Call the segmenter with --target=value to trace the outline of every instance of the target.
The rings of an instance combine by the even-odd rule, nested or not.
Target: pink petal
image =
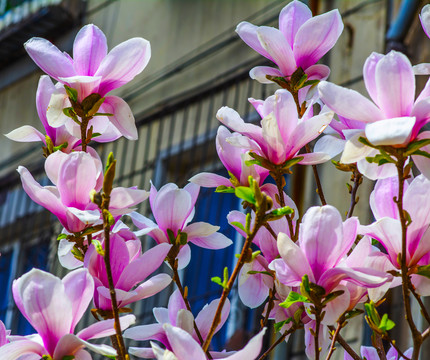
[[[177,257],[178,261],[178,270],[180,270],[187,266],[189,263],[191,259],[191,250],[189,245],[187,244],[181,248],[179,253]]]
[[[33,341],[29,340],[20,340],[18,341],[12,342],[1,347],[0,348],[0,358],[3,360],[16,360],[23,356],[27,355],[28,356],[32,354],[39,355],[35,358],[41,358],[47,351],[39,344]]]
[[[273,60],[269,53],[264,49],[260,42],[258,38],[257,33],[258,26],[249,23],[244,21],[238,24],[235,31],[244,42],[254,50],[270,60],[274,61]]]
[[[136,205],[142,202],[148,198],[149,194],[147,191],[134,188],[129,188],[117,187],[112,190],[111,195],[110,208],[115,209],[128,208]]]
[[[94,323],[78,332],[77,335],[80,339],[85,340],[96,339],[111,336],[115,334],[114,323],[114,319],[110,319],[108,320],[104,320]],[[120,319],[120,326],[122,331],[128,329],[131,325],[135,323],[136,319],[134,315],[130,314],[128,315],[122,316],[118,319]]]
[[[70,355],[74,355],[81,349],[85,347],[91,350],[96,353],[108,356],[116,356],[117,354],[116,350],[110,346],[104,344],[100,345],[92,344],[81,339],[75,335],[71,334],[67,334],[60,339],[54,353],[54,359],[61,359],[66,356]]]
[[[94,76],[102,76],[103,80],[100,86],[100,95],[103,96],[110,91],[121,86],[130,81],[144,69],[148,63],[151,56],[151,50],[149,42],[142,38],[132,38],[114,47],[102,61]]]
[[[312,13],[310,9],[303,3],[299,1],[293,1],[283,8],[280,13],[279,18],[279,29],[283,34],[292,48],[293,48],[294,40],[298,30],[302,25],[312,17]]]
[[[270,55],[273,60],[278,66],[280,70],[284,76],[291,76],[297,67],[293,52],[291,47],[284,36],[281,31],[272,27],[262,26],[257,29],[257,35],[260,42],[262,46]]]
[[[265,328],[253,337],[243,349],[230,356],[229,356],[225,359],[232,360],[242,360],[244,359],[253,360],[257,359],[261,351],[263,337],[266,331],[266,328]]]
[[[57,47],[47,40],[41,38],[33,37],[24,44],[26,51],[33,60],[45,73],[59,81],[59,77],[66,77],[76,75],[71,58],[67,55],[60,51]]]
[[[129,291],[137,284],[141,282],[161,266],[170,250],[171,246],[172,245],[164,243],[165,244],[159,244],[143,253],[139,258],[127,265],[121,273],[115,287]]]
[[[411,116],[416,117],[416,122],[413,129],[411,136],[411,139],[414,140],[418,135],[418,134],[422,127],[430,121],[430,97],[426,98],[416,102],[411,112]]]
[[[297,32],[294,42],[293,49],[297,65],[305,69],[314,64],[332,48],[335,44],[343,30],[343,23],[340,14],[338,10],[333,10],[331,11],[314,17],[305,22]]]
[[[101,107],[101,112],[113,114],[113,116],[108,116],[109,120],[117,129],[123,136],[130,140],[135,140],[138,138],[138,134],[133,114],[128,104],[122,99],[116,96],[107,96],[104,102]]]
[[[101,62],[107,53],[107,43],[106,38],[102,31],[92,23],[81,28],[75,38],[73,47],[74,67],[77,73],[81,75],[87,75],[91,76],[95,74]]]
[[[378,99],[379,91],[376,84],[376,67],[378,63],[384,56],[384,55],[374,52],[366,59],[364,66],[363,71],[364,82],[367,90],[373,101],[377,104],[379,104]]]
[[[414,102],[415,92],[415,77],[410,62],[407,57],[403,54],[395,51],[391,51],[380,60],[376,66],[375,73],[375,81],[378,97],[378,106],[384,113],[386,118],[392,118],[405,116],[409,116]]]
[[[430,36],[430,7],[427,3],[422,9],[419,16],[420,20],[422,26],[424,31],[429,38]]]
[[[146,325],[136,326],[129,329],[125,330],[124,337],[138,341],[148,340],[150,339],[159,341],[166,345],[167,341],[167,338],[162,324],[152,324]]]
[[[369,100],[354,90],[343,88],[334,84],[325,81],[321,81],[318,86],[320,98],[326,105],[336,113],[346,118],[367,123],[377,121],[385,118],[385,115]]]
[[[188,240],[198,246],[210,249],[219,249],[224,248],[232,244],[232,241],[222,234],[216,231],[219,230],[219,226],[214,226],[207,223],[202,222],[198,222],[189,225],[182,230],[188,234]]]
[[[49,273],[36,269],[32,270],[13,282],[12,290],[15,302],[23,315],[26,317],[42,338],[48,353],[53,353],[59,339],[70,331],[71,326],[74,322],[72,310],[72,303],[67,296],[65,290],[64,285],[60,279]],[[55,300],[59,298],[63,299],[60,302]]]
[[[239,274],[239,283],[238,290],[239,296],[241,300],[246,306],[251,308],[255,308],[261,305],[266,299],[269,294],[269,289],[264,282],[262,278],[269,275],[261,274],[248,274],[248,271],[267,271],[264,267],[260,265],[258,261],[254,261],[251,263],[245,263]]]
[[[220,300],[215,298],[210,304],[206,304],[196,317],[195,322],[202,336],[203,340],[205,340],[208,334]],[[226,321],[229,315],[230,311],[230,302],[227,298],[226,301],[222,309],[220,322],[215,331],[215,333],[219,331]]]
[[[370,196],[369,202],[373,215],[377,221],[383,217],[389,217],[395,219],[399,219],[397,206],[392,199],[398,195],[398,181],[396,177],[389,177],[391,178],[382,179],[377,181],[374,189]]]
[[[194,175],[191,179],[190,177],[189,181],[203,187],[209,187],[207,188],[222,186],[222,185],[227,186],[227,187],[232,186],[231,182],[226,178],[217,174],[207,173],[208,172],[204,172]]]
[[[187,360],[191,359],[196,360],[206,360],[206,356],[199,344],[194,340],[190,334],[183,330],[177,327],[174,327],[169,324],[164,324],[164,328],[170,344],[174,353],[179,360]]]
[[[331,159],[331,158],[330,154],[313,152],[314,153],[305,153],[297,155],[298,156],[302,156],[304,159],[299,162],[299,164],[304,165],[311,165],[320,164],[325,162]]]
[[[76,325],[80,320],[87,309],[89,304],[92,299],[94,291],[94,282],[89,272],[85,269],[80,269],[67,274],[62,280],[64,285],[64,289],[66,294],[70,300],[72,304],[72,310],[73,318],[70,329],[70,332],[73,333]]]

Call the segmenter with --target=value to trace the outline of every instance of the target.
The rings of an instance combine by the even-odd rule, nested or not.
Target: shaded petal
[[[430,73],[430,63],[422,63],[413,66],[413,70],[415,75],[429,75]]]
[[[148,340],[150,339],[159,341],[166,345],[167,341],[166,342],[167,338],[162,324],[152,324],[148,325],[135,326],[129,329],[125,330],[124,337],[138,341]]]
[[[321,81],[318,86],[320,98],[326,105],[336,113],[346,118],[367,123],[373,122],[386,118],[378,107],[377,107],[369,100],[355,90],[347,89],[325,81]]]
[[[312,153],[306,153],[300,154],[297,156],[302,156],[304,159],[299,162],[299,164],[304,165],[313,165],[323,163],[331,159],[331,156],[325,153],[320,153],[314,152]]]
[[[244,359],[253,360],[257,359],[261,351],[263,338],[266,331],[266,328],[265,328],[253,337],[243,349],[230,356],[229,356],[225,359],[232,360],[242,360]]]
[[[416,117],[416,121],[411,137],[414,140],[418,135],[418,134],[422,127],[430,121],[430,97],[428,97],[421,100],[416,102],[411,112],[411,116],[412,116]],[[422,132],[420,135],[422,136]]]
[[[33,127],[28,125],[24,125],[4,135],[8,138],[14,141],[21,142],[34,142],[41,141],[45,144],[45,136],[39,131]]]
[[[393,198],[398,196],[398,181],[396,177],[389,177],[391,178],[382,179],[377,181],[375,187],[370,196],[369,203],[373,214],[376,220],[378,220],[384,217],[389,217],[395,219],[399,218],[398,214],[398,209],[397,204],[394,203]]]
[[[332,48],[335,44],[343,30],[343,23],[340,14],[338,10],[333,10],[326,13],[313,17],[304,23],[297,32],[293,45],[295,60],[296,58],[297,65],[305,69],[314,64]]]
[[[128,104],[124,100],[119,97],[115,96],[107,96],[104,102],[101,107],[101,111],[107,113],[113,114],[113,116],[109,116],[109,120],[117,129],[124,137],[130,140],[136,140],[138,137],[138,132],[135,124],[135,120],[132,112]]]
[[[103,355],[110,356],[116,356],[117,354],[116,350],[110,346],[103,344],[102,345],[92,344],[83,340],[72,334],[67,334],[60,339],[54,353],[54,359],[61,359],[66,356],[70,355],[74,355],[76,352],[85,347],[91,350],[96,353]]]
[[[212,324],[212,320],[214,317],[218,306],[220,301],[219,299],[216,299],[210,302],[210,304],[206,304],[196,317],[195,322],[202,336],[203,340],[205,340],[208,334]],[[221,318],[219,323],[215,330],[215,333],[219,331],[226,321],[229,315],[230,311],[230,302],[227,298],[221,312]]]
[[[398,118],[391,118],[367,124],[365,128],[365,134],[370,143],[376,146],[383,145],[406,145],[410,140],[413,128],[415,124],[416,117],[400,117]]]
[[[191,359],[196,360],[206,360],[206,356],[199,344],[194,340],[190,334],[183,330],[177,327],[174,327],[169,324],[165,324],[163,325],[170,344],[174,353],[179,360],[187,360]]]
[[[91,76],[94,75],[103,59],[107,53],[107,41],[103,32],[94,24],[90,24],[81,28],[75,38],[73,46],[74,66],[77,73],[81,75],[87,75]]]
[[[249,73],[250,78],[256,80],[261,83],[266,84],[273,84],[273,81],[269,80],[266,76],[268,75],[272,76],[281,77],[283,76],[282,72],[275,68],[267,66],[259,66],[252,68]]]
[[[191,250],[189,245],[187,244],[181,248],[179,253],[177,257],[178,261],[178,270],[180,270],[187,266],[189,263],[191,259]]]
[[[367,90],[373,101],[377,104],[379,104],[378,100],[379,90],[376,84],[376,76],[375,72],[376,70],[376,66],[380,60],[384,57],[384,55],[374,52],[366,59],[364,66],[363,71],[364,82]]]
[[[109,207],[115,209],[128,208],[137,204],[141,203],[149,197],[149,192],[142,190],[134,188],[129,188],[117,187],[112,190],[111,194],[111,198]]]
[[[429,38],[430,36],[430,8],[429,3],[422,8],[422,9],[419,15],[420,21],[424,31]]]
[[[319,152],[328,154],[331,158],[337,155],[342,152],[345,146],[346,141],[337,137],[330,135],[325,135],[320,138],[316,143],[313,150],[316,154],[317,153]]]
[[[203,222],[196,222],[185,227],[183,231],[187,233],[189,241],[200,247],[211,249],[219,249],[224,248],[232,244],[232,241],[222,234],[217,232],[219,230],[219,226],[214,226],[210,224]]]
[[[366,157],[371,155],[374,150],[373,148],[366,146],[361,142],[359,140],[360,137],[364,137],[364,133],[360,132],[347,140],[345,144],[344,150],[341,157],[340,161],[345,164],[357,162],[362,159]]]
[[[33,60],[45,73],[59,81],[59,77],[66,77],[76,75],[71,58],[66,54],[60,51],[57,47],[47,40],[42,38],[33,37],[24,44],[25,49],[29,55]]]
[[[397,175],[397,170],[395,164],[390,163],[384,164],[380,166],[375,163],[370,163],[365,159],[357,161],[357,168],[359,172],[371,180],[383,179],[385,178],[392,177]],[[369,156],[373,156],[377,154],[377,150],[376,150],[369,153]]]
[[[149,42],[142,38],[132,38],[114,47],[102,61],[94,76],[102,76],[103,79],[100,85],[100,95],[103,95],[112,90],[121,86],[130,81],[144,69],[148,63],[151,56],[151,50]]]

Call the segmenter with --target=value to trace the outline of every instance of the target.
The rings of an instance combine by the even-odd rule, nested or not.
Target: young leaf
[[[246,231],[243,225],[239,222],[231,222],[231,225],[236,227],[240,229],[246,233]]]
[[[283,321],[278,322],[274,324],[274,327],[275,333],[279,332],[281,330],[283,326],[287,324],[293,320],[292,317],[289,317],[289,318]]]
[[[93,239],[91,242],[94,246],[98,254],[100,254],[102,256],[106,255],[105,254],[105,252],[100,241],[98,240]]]
[[[176,243],[176,238],[172,230],[171,229],[167,229],[167,233],[169,240],[169,242],[173,245],[177,244]]]
[[[220,277],[213,277],[212,276],[211,281],[221,286],[222,288],[223,286],[223,284]]]
[[[294,210],[288,206],[286,206],[284,207],[272,210],[271,213],[272,215],[279,216],[289,215],[293,214]]]
[[[234,187],[228,187],[224,185],[221,185],[216,188],[215,192],[220,193],[234,193],[235,191]]]
[[[61,234],[59,234],[57,238],[58,241],[64,239],[66,239],[68,235],[63,233]]]
[[[309,302],[307,297],[304,296],[293,291],[290,291],[290,292],[287,298],[284,302],[278,304],[282,307],[284,308],[288,308],[293,304],[299,302]]]
[[[424,266],[418,266],[418,269],[416,273],[419,275],[424,276],[428,278],[430,278],[430,265],[426,265]]]
[[[391,330],[395,325],[395,323],[391,320],[389,319],[387,314],[384,314],[382,317],[379,325],[379,329],[384,332]]]
[[[77,102],[78,94],[77,90],[66,85],[64,85],[64,87],[69,98],[75,102]]]

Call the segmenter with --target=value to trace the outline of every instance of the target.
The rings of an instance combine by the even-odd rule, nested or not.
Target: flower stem
[[[357,191],[359,187],[362,182],[362,176],[360,172],[355,168],[352,176],[353,184],[354,182],[351,192],[351,196],[350,207],[347,214],[347,218],[348,218],[352,217],[353,213],[355,207],[358,202]]]
[[[337,340],[337,338],[339,334],[342,327],[341,325],[341,321],[338,321],[336,329],[333,335],[331,344],[329,352],[326,358],[326,360],[329,360],[334,352],[335,348],[335,344]]]
[[[340,334],[339,332],[337,335],[337,341],[350,356],[355,360],[361,360],[361,357],[357,354]],[[336,330],[333,325],[332,327],[331,325],[327,327],[332,331],[336,331]]]

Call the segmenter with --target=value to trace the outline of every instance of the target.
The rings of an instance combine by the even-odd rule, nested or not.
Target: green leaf
[[[223,283],[223,284],[224,289],[227,285],[229,278],[228,267],[225,267],[223,273],[223,278],[224,276]]]
[[[248,202],[249,203],[254,204],[257,202],[256,201],[253,190],[250,188],[242,186],[240,186],[235,188],[235,194],[237,197],[242,199]]]
[[[65,356],[61,359],[64,360],[71,360],[75,359],[75,356],[73,355],[69,355]]]
[[[245,164],[246,166],[257,165],[261,166],[261,162],[258,160],[255,159],[251,160],[245,160]]]
[[[379,327],[380,321],[380,317],[375,307],[375,304],[371,301],[368,303],[366,303],[364,304],[366,312],[372,323],[378,327]]]
[[[299,302],[309,302],[307,297],[293,291],[290,291],[290,292],[287,298],[284,302],[278,304],[282,307],[284,308],[288,308],[293,304]]]
[[[250,233],[251,221],[251,215],[249,212],[246,216],[245,232],[248,234]]]
[[[319,80],[315,79],[317,80],[307,80],[302,86],[302,87],[306,87],[306,86],[318,84],[321,81]]]
[[[414,151],[411,155],[416,155],[423,156],[429,158],[430,158],[430,154],[424,151],[420,150],[418,150]]]
[[[66,85],[64,85],[64,87],[69,98],[75,102],[77,102],[78,94],[77,90]]]
[[[236,227],[240,229],[246,233],[246,231],[243,225],[239,222],[231,222],[231,225]]]
[[[374,246],[379,246],[380,242],[379,244],[379,241],[373,238],[371,240],[371,244]]]
[[[288,160],[282,164],[282,168],[284,169],[288,169],[304,159],[304,157],[303,156],[299,156]]]
[[[418,269],[416,273],[419,275],[424,276],[428,278],[430,278],[430,265],[426,265],[424,266],[418,266]]]
[[[394,329],[395,323],[391,320],[389,319],[387,314],[384,314],[381,319],[379,327],[379,329],[383,331],[384,332],[391,330],[393,327]]]
[[[339,290],[331,293],[326,296],[322,304],[325,305],[329,302],[334,300],[335,299],[339,296],[343,294],[344,292],[343,290]]]
[[[183,232],[179,232],[178,237],[179,235],[179,241],[180,245],[186,245],[187,243],[187,235],[188,237],[187,233]]]
[[[408,145],[406,150],[405,155],[409,156],[410,155],[415,155],[415,152],[420,149],[420,148],[430,144],[430,139],[425,139],[421,140],[415,141],[412,142]]]
[[[272,210],[271,213],[272,215],[279,216],[289,215],[294,213],[294,210],[288,206],[286,206],[284,207]]]
[[[345,315],[345,320],[347,320],[362,314],[364,311],[360,309],[355,309],[348,311]]]
[[[68,143],[66,142],[62,144],[57,146],[53,147],[53,150],[54,152],[68,147]]]
[[[114,158],[113,152],[110,152],[108,156],[107,161],[105,168],[105,173],[106,173],[111,165],[115,159]]]
[[[364,137],[360,137],[359,136],[358,141],[367,146],[374,148],[377,148],[372,144]]]
[[[274,324],[274,328],[276,334],[278,332],[282,329],[283,326],[289,323],[293,320],[292,317],[289,317],[289,318],[283,321],[278,322]]]
[[[213,277],[212,276],[211,281],[221,286],[222,288],[223,286],[223,284],[220,277]]]
[[[215,192],[220,193],[235,193],[235,188],[233,187],[228,187],[224,185],[221,185],[216,188]]]
[[[252,270],[247,272],[249,273],[248,274],[252,275],[255,274],[262,274],[267,275],[273,277],[273,274],[268,271],[256,271]]]
[[[302,282],[300,286],[301,292],[306,294],[310,293],[311,289],[310,291],[309,280],[308,275],[304,275],[302,278]]]
[[[93,239],[91,242],[94,246],[98,254],[99,254],[104,257],[105,256],[105,252],[100,241],[98,240]]]
[[[171,229],[167,229],[167,233],[169,240],[172,245],[175,245],[176,243],[176,238],[173,231]]]
[[[95,138],[96,137],[101,136],[101,133],[92,133],[91,139]]]
[[[296,87],[297,84],[304,83],[307,79],[307,75],[301,67],[298,67],[293,73],[290,78],[292,80],[290,80],[294,87]]]
[[[63,233],[61,235],[60,233],[57,237],[58,242],[59,241],[63,239],[66,239],[68,235]]]
[[[95,113],[94,115],[91,116],[114,116],[114,114],[110,113],[97,113],[99,112]]]
[[[83,262],[84,260],[84,256],[80,250],[75,246],[74,246],[71,251],[72,255],[77,259]]]

